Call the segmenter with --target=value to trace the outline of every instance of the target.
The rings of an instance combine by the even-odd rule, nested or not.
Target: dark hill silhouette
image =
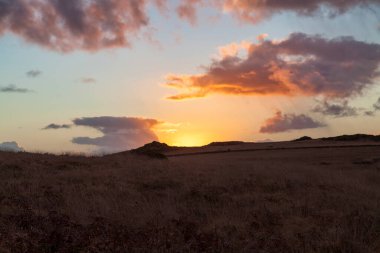
[[[357,134],[353,135],[344,135],[333,137],[328,137],[322,138],[319,140],[330,141],[371,141],[380,142],[380,135],[374,135],[360,134]]]
[[[223,146],[238,145],[243,144],[246,142],[240,141],[228,141],[224,142],[213,142],[205,146]]]
[[[132,150],[135,151],[144,151],[161,152],[168,151],[173,149],[174,148],[170,146],[165,143],[161,143],[157,141],[153,141],[153,142],[146,144],[143,146],[139,148]]]
[[[308,136],[304,136],[302,137],[301,137],[297,139],[293,140],[293,142],[304,141],[314,140],[310,137]]]
[[[157,142],[159,141],[153,141],[153,142],[146,144],[143,146],[132,150],[119,153],[117,154],[134,154],[141,155],[152,158],[161,159],[167,159],[167,152],[181,150],[187,150],[195,148],[203,148],[201,147],[194,147],[190,148],[182,147],[170,146],[165,143]],[[336,141],[359,142],[380,142],[380,135],[355,134],[353,135],[344,135],[332,137],[326,137],[322,138],[314,139],[308,136],[304,136],[289,142],[293,142],[322,141]],[[204,148],[211,147],[224,147],[238,145],[248,144],[252,144],[252,143],[240,141],[228,141],[224,142],[213,142],[207,145],[203,146]],[[203,153],[214,152],[216,151],[199,151],[198,153]],[[191,154],[195,154],[192,151]],[[232,151],[228,149],[227,151]]]
[[[147,144],[139,148],[131,150],[131,153],[148,156],[148,157],[160,159],[167,159],[167,157],[162,153],[169,151],[175,150],[176,148],[177,147],[172,147],[166,144],[167,143],[162,143],[155,141],[152,142]]]

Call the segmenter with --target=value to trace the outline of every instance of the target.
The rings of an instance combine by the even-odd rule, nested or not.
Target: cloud
[[[31,78],[34,78],[39,76],[43,73],[41,71],[37,70],[31,70],[27,72],[26,75]]]
[[[177,10],[179,17],[195,25],[197,17],[197,13],[200,8],[205,5],[213,7],[226,13],[230,13],[235,17],[241,21],[255,24],[271,17],[276,14],[287,12],[292,12],[302,16],[315,16],[319,14],[327,14],[327,16],[331,18],[343,14],[356,7],[368,8],[380,6],[379,0],[295,0],[288,1],[280,0],[272,0],[268,1],[258,0],[183,0]]]
[[[380,50],[380,45],[358,41],[351,37],[340,37],[333,39],[327,39],[318,35],[309,35],[302,33],[293,33],[286,39],[279,41],[272,41],[268,40],[262,41],[257,44],[250,44],[245,57],[227,55],[221,59],[214,59],[210,65],[204,68],[205,73],[197,75],[180,75],[172,74],[167,76],[166,81],[167,86],[183,91],[183,93],[169,97],[169,99],[177,100],[201,97],[216,93],[236,95],[260,95],[311,96],[320,95],[331,98],[345,98],[360,94],[366,88],[374,84],[375,79],[379,76]]]
[[[375,111],[365,111],[364,114],[364,116],[372,116],[370,117],[375,116]]]
[[[153,3],[161,12],[172,13],[167,7],[168,0],[41,0],[0,0],[0,34],[11,33],[23,38],[27,42],[36,44],[55,51],[66,52],[77,50],[95,51],[108,48],[131,46],[131,42],[141,30],[149,25],[148,5]],[[256,23],[282,12],[293,12],[303,16],[312,16],[327,10],[330,17],[342,14],[355,7],[375,7],[380,6],[379,0],[294,0],[290,1],[278,0],[265,1],[261,0],[180,0],[176,8],[176,12],[179,17],[193,24],[197,23],[197,11],[206,6],[213,8],[218,12],[228,13],[245,22]]]
[[[199,6],[201,4],[206,1],[200,0],[183,0],[179,6],[177,8],[177,13],[180,18],[186,20],[192,24],[196,24],[197,20],[197,9]]]
[[[82,78],[81,81],[83,83],[89,84],[94,83],[96,83],[96,79],[88,77],[84,78]]]
[[[0,151],[11,152],[22,152],[25,150],[19,146],[16,142],[3,142],[5,143],[0,143]]]
[[[127,117],[115,117],[105,116],[103,117],[86,117],[73,120],[74,126],[80,126],[89,127],[97,130],[103,134],[103,136],[94,138],[88,137],[77,137],[72,140],[73,143],[83,145],[93,145],[109,152],[121,151],[139,147],[149,142],[156,141],[159,139],[154,132],[153,128],[161,123],[161,122],[154,119],[150,119]]]
[[[28,93],[33,91],[28,89],[23,88],[19,88],[14,85],[7,85],[9,86],[1,87],[0,88],[0,93]]]
[[[47,126],[41,129],[44,130],[50,130],[65,129],[70,129],[71,127],[71,125],[66,124],[62,124],[62,125],[51,123],[53,124],[50,124]]]
[[[257,41],[262,42],[264,42],[267,37],[268,39],[269,35],[265,33],[263,34],[261,34],[256,37]]]
[[[315,112],[320,113],[327,116],[332,116],[337,118],[344,117],[356,116],[360,114],[358,112],[359,110],[360,109],[353,107],[349,106],[348,101],[344,101],[340,102],[330,103],[327,101],[323,101],[318,105],[314,107],[312,111]]]
[[[149,19],[146,12],[147,3],[153,3],[159,7],[163,6],[165,1],[161,0],[110,0],[106,1],[102,0],[0,0],[0,34],[8,32],[18,35],[27,41],[50,49],[62,52],[67,52],[79,49],[83,50],[92,51],[106,48],[130,46],[131,40],[140,29],[148,25]]]
[[[377,103],[374,103],[371,109],[364,112],[364,115],[367,116],[375,116],[378,110],[379,112],[380,110],[380,98],[375,102]]]
[[[231,13],[239,19],[246,22],[256,23],[268,18],[276,14],[286,12],[293,12],[302,16],[314,16],[323,13],[323,11],[327,12],[329,17],[334,17],[345,13],[351,9],[357,7],[363,7],[380,6],[379,0],[342,0],[344,1],[336,0],[291,0],[293,1],[275,0],[266,1],[258,0],[225,0],[220,2],[223,6],[224,11]]]
[[[250,42],[246,41],[242,41],[239,43],[235,43],[235,42],[218,48],[219,54],[222,58],[234,56],[237,56],[239,52],[243,50],[246,51],[250,48],[251,44]]]
[[[324,127],[327,126],[323,123],[316,121],[308,116],[303,114],[299,115],[293,114],[287,114],[283,115],[279,110],[275,115],[275,116],[266,120],[265,124],[261,127],[260,132],[263,133],[271,133],[269,134],[275,133],[284,132],[292,130],[298,130]]]
[[[373,107],[376,111],[380,110],[380,97],[375,104],[374,103]]]

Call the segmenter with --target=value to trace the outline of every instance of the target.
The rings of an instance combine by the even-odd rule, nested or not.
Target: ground
[[[325,142],[309,141],[262,144],[240,144],[166,150],[166,158],[127,152],[103,157],[60,156],[44,154],[12,153],[0,153],[0,252],[21,252],[201,252],[341,252],[380,253],[380,146],[371,142]]]

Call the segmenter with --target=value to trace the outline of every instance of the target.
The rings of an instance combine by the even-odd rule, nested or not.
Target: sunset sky
[[[302,136],[318,137],[357,133],[380,134],[380,0],[287,0],[108,0],[0,0],[0,142],[15,142],[26,151],[60,152],[112,152],[134,148],[155,140],[181,146],[202,145],[215,141],[241,140],[245,141],[288,140]]]

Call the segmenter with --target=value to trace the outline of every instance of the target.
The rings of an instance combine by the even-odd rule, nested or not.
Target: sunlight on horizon
[[[210,139],[205,137],[198,134],[186,134],[188,135],[183,135],[179,136],[172,140],[168,140],[168,144],[172,146],[188,147],[192,147],[203,146],[208,144],[212,142]]]

